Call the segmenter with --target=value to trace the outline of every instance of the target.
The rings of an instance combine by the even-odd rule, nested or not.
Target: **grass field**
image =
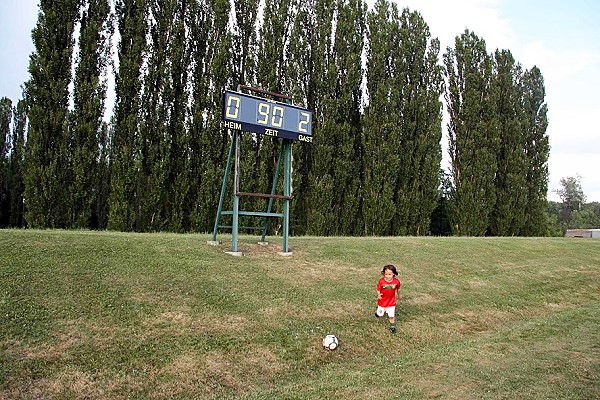
[[[0,399],[430,399],[600,399],[600,240],[556,238],[338,238],[290,237],[291,257],[280,256],[281,238],[272,238],[269,246],[256,245],[257,237],[241,236],[239,245],[244,257],[229,256],[231,235],[223,234],[221,246],[206,245],[211,235],[144,234],[74,231],[0,230]],[[405,298],[398,308],[398,334],[390,335],[386,321],[374,318],[376,282],[385,263],[397,264]],[[323,335],[334,333],[341,339],[338,351],[324,351],[320,344]]]

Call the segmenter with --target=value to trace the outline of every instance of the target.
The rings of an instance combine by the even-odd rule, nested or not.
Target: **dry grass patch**
[[[399,304],[400,309],[404,304],[412,306],[421,306],[435,304],[441,302],[439,298],[431,293],[412,293],[409,295],[405,295],[402,300]]]
[[[2,347],[6,348],[6,354],[17,360],[24,361],[40,360],[51,361],[60,359],[64,356],[65,352],[70,346],[70,344],[61,342],[55,343],[43,343],[36,345],[27,345],[20,341],[13,340],[2,343]]]
[[[0,391],[0,399],[50,399],[54,398],[87,399],[94,400],[98,399],[115,398],[107,395],[107,390],[98,381],[99,375],[93,376],[88,373],[75,369],[75,367],[66,365],[63,369],[58,371],[56,374],[42,378],[23,377],[19,381],[11,382],[5,391]]]
[[[163,393],[156,398],[166,398],[168,393],[171,397],[179,393],[193,393],[204,396],[213,396],[225,390],[230,391],[238,395],[242,395],[256,389],[256,385],[268,385],[275,381],[278,374],[285,370],[286,366],[269,348],[257,345],[242,349],[238,352],[229,352],[215,351],[202,355],[198,353],[183,355],[175,359],[163,368],[158,374],[165,376],[165,382],[161,383],[157,393]]]
[[[334,320],[361,318],[367,315],[367,311],[361,303],[354,301],[328,301],[316,308],[311,308],[307,315],[310,318],[321,318],[325,317],[329,320],[333,319]],[[374,312],[375,308],[375,301],[373,301],[373,309],[370,311]]]
[[[444,323],[445,329],[453,330],[465,335],[484,332],[498,329],[515,317],[508,312],[498,310],[488,309],[484,311],[480,310],[462,309],[456,311],[442,319],[450,318]]]
[[[210,395],[210,387],[206,381],[205,364],[202,359],[196,353],[180,355],[162,368],[156,375],[164,377],[163,381],[159,383],[153,393],[152,398],[162,399],[176,396],[181,393],[195,394],[205,396]]]
[[[29,345],[24,343],[23,341],[11,340],[2,343],[2,347],[7,348],[6,353],[18,360],[30,361],[33,360],[45,360],[49,361],[62,359],[71,349],[88,340],[88,335],[83,331],[90,330],[90,325],[83,320],[66,320],[61,323],[56,325],[60,326],[59,330],[55,332],[53,336],[56,340]],[[112,332],[112,328],[107,330]]]
[[[336,265],[318,264],[310,263],[306,261],[299,261],[294,263],[293,262],[293,267],[287,266],[283,268],[274,269],[270,270],[270,275],[300,288],[308,288],[331,279],[332,274],[336,274],[341,273],[341,271],[335,272],[340,267]]]
[[[479,400],[482,398],[476,393],[479,393],[481,389],[478,384],[471,382],[464,382],[457,380],[450,383],[444,384],[435,381],[436,377],[430,377],[430,381],[421,386],[422,389],[426,398],[435,399],[460,400]],[[451,366],[446,366],[447,368],[451,368]]]
[[[163,331],[167,331],[173,335],[180,336],[189,330],[193,321],[191,316],[189,307],[183,307],[178,310],[174,310],[161,312],[155,315],[149,316],[142,320],[141,325],[144,329],[150,332]]]
[[[158,337],[158,338],[166,336],[172,337],[182,336],[211,334],[215,335],[224,334],[240,333],[253,328],[253,322],[247,317],[243,315],[219,315],[206,311],[197,316],[193,315],[189,306],[181,307],[177,310],[165,311],[149,316],[142,320],[140,325],[147,336]]]
[[[391,388],[381,388],[374,385],[369,387],[362,387],[348,386],[336,391],[336,398],[341,399],[350,399],[375,400],[401,398],[400,393],[397,388],[389,389]],[[380,379],[386,379],[383,373]]]
[[[46,397],[53,397],[49,395],[55,395],[69,393],[72,395],[76,394],[77,398],[86,399],[102,399],[106,398],[106,393],[94,379],[94,377],[84,372],[67,367],[67,368],[59,373],[52,381],[48,381],[48,386],[42,389],[45,394],[46,392]]]
[[[365,269],[342,262],[330,262],[326,261],[312,262],[304,260],[292,260],[281,267],[271,267],[268,272],[269,276],[279,279],[296,287],[301,288],[313,288],[317,285],[330,282],[338,277],[343,277],[343,282],[365,281]],[[375,287],[379,275],[375,272],[372,279],[373,294],[375,292]]]
[[[217,315],[209,313],[204,313],[200,318],[192,320],[190,324],[190,332],[195,335],[200,334],[233,334],[241,333],[245,331],[254,329],[254,323],[247,317],[243,315]]]
[[[303,319],[315,320],[326,319],[329,321],[350,320],[363,318],[369,311],[360,303],[353,301],[328,301],[321,304],[308,307],[303,307],[291,305],[271,306],[263,308],[259,312],[269,321],[275,322],[299,316]]]

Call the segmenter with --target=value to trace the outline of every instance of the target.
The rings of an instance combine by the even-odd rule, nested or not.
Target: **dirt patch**
[[[259,244],[260,237],[257,235],[255,243],[242,242],[238,242],[237,250],[242,253],[246,257],[253,257],[258,258],[278,256],[279,257],[288,257],[282,255],[283,250],[282,243],[282,238],[278,241],[270,242],[267,244]],[[306,254],[300,249],[288,245],[288,252],[291,253],[290,257],[301,257]],[[223,251],[230,251],[232,247],[232,242],[222,242],[219,247],[223,249]]]

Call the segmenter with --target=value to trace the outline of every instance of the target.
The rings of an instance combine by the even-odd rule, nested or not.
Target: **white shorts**
[[[387,313],[389,318],[395,318],[395,312],[396,306],[386,307],[384,307],[378,306],[376,312],[377,315],[381,317],[384,316],[385,313]]]

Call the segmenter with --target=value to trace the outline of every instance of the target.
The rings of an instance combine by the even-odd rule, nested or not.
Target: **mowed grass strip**
[[[269,246],[257,246],[257,237],[241,235],[239,247],[244,257],[228,256],[231,236],[223,235],[221,246],[207,246],[210,235],[145,234],[75,231],[1,230],[0,239],[0,399],[362,399],[398,398],[491,399],[600,399],[600,241],[562,238],[435,238],[431,237],[365,238],[290,237],[291,257],[279,256],[281,238],[270,238]],[[397,264],[405,296],[398,310],[399,333],[393,336],[387,330],[387,321],[374,319],[375,285],[384,264]],[[332,352],[321,349],[321,338],[332,332],[342,341],[338,350]]]

